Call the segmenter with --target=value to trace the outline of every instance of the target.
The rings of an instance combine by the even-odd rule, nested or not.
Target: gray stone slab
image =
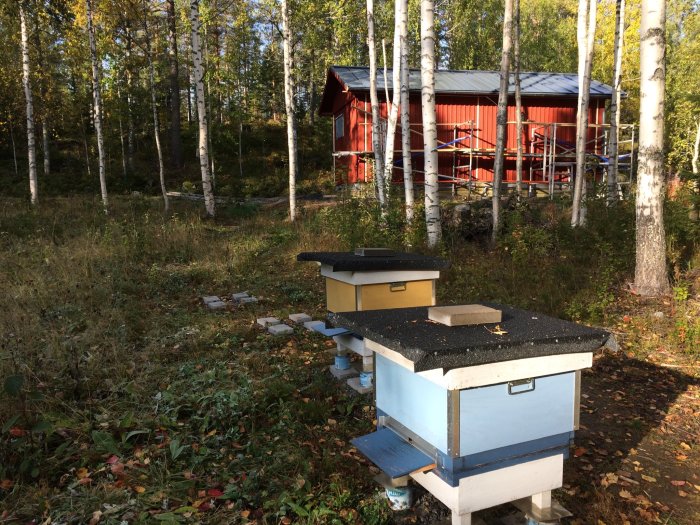
[[[257,320],[257,324],[265,328],[269,326],[274,325],[280,324],[280,320],[274,317],[266,317],[262,318],[258,318]]]
[[[242,304],[240,305],[246,304],[257,303],[258,299],[255,297],[250,296],[252,297],[246,297],[240,298],[237,302],[237,304]]]
[[[310,331],[316,331],[317,328],[325,328],[325,322],[318,320],[315,321],[303,322],[305,328]],[[335,349],[334,352],[335,354]]]
[[[373,386],[365,387],[361,385],[359,377],[352,377],[347,380],[347,384],[354,390],[361,394],[369,393],[373,391]]]
[[[241,292],[239,293],[232,293],[230,297],[232,301],[237,302],[241,302],[241,298],[242,299],[249,297],[249,296],[248,292]]]
[[[295,331],[293,328],[285,324],[274,324],[267,327],[269,333],[273,335],[282,335],[291,334]]]
[[[221,302],[221,299],[217,296],[204,296],[201,298],[204,304],[208,304],[214,302]]]
[[[212,310],[222,310],[226,308],[226,303],[223,303],[225,302],[218,300],[220,301],[213,301],[206,303],[205,303],[208,308]]]
[[[312,321],[312,317],[305,313],[297,313],[293,314],[290,314],[288,319],[295,323],[299,324],[304,323],[311,321]]]
[[[359,374],[358,370],[351,366],[350,368],[343,370],[337,369],[334,365],[330,365],[329,370],[334,377],[339,380],[344,380],[349,378],[358,376]]]

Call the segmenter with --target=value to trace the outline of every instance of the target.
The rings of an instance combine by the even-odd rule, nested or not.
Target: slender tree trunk
[[[435,41],[434,18],[434,0],[421,0],[421,58],[422,112],[423,125],[425,174],[425,207],[428,245],[433,248],[439,244],[441,237],[441,230],[438,175],[437,131],[435,101]]]
[[[609,158],[608,164],[607,199],[608,205],[612,205],[618,200],[617,182],[618,184],[619,150],[620,104],[621,94],[622,52],[624,37],[625,0],[616,0],[616,24],[614,50],[613,93],[610,108],[610,121],[608,154]]]
[[[575,180],[571,223],[572,227],[585,225],[585,203],[583,198],[586,190],[586,154],[589,119],[588,118],[592,62],[596,21],[596,10],[597,0],[579,0],[577,35],[579,60],[579,86],[576,143],[576,176]]]
[[[518,203],[520,202],[522,194],[523,151],[523,119],[520,72],[521,57],[520,52],[521,20],[520,0],[515,0],[514,7],[514,74],[516,116],[517,151],[516,155],[516,190]]]
[[[503,31],[503,41],[501,61],[499,93],[497,112],[497,127],[493,181],[493,191],[492,206],[493,224],[491,241],[495,244],[500,231],[500,209],[501,183],[503,179],[504,170],[507,129],[507,115],[510,69],[510,57],[512,45],[513,0],[505,0]]]
[[[392,72],[392,101],[388,117],[385,147],[384,172],[384,193],[385,198],[384,202],[380,202],[382,209],[382,214],[386,213],[386,209],[389,193],[393,178],[393,173],[396,129],[401,98],[401,49],[400,30],[402,14],[402,0],[395,1],[394,26],[393,59]]]
[[[131,66],[131,58],[133,42],[129,20],[130,14],[125,12],[126,26],[125,30],[126,36],[126,58],[125,63],[126,87],[127,109],[127,163],[130,173],[134,173],[135,137],[134,117],[133,79],[133,75]]]
[[[697,123],[696,137],[695,139],[693,155],[691,161],[693,177],[693,192],[694,196],[693,213],[693,219],[698,220],[698,213],[700,209],[700,204],[698,200],[700,197],[700,170],[699,166],[700,154],[700,118]]]
[[[642,0],[641,9],[640,46],[640,119],[636,211],[636,252],[635,289],[641,296],[654,296],[667,293],[669,289],[669,281],[666,263],[666,248],[663,211],[664,161],[665,70],[665,0]]]
[[[192,58],[196,91],[196,100],[199,125],[199,136],[198,147],[203,194],[205,202],[206,213],[210,217],[214,217],[216,212],[214,197],[209,169],[208,134],[206,104],[204,93],[204,73],[200,37],[201,25],[199,13],[199,0],[190,0],[190,6],[191,38]]]
[[[409,63],[408,57],[409,53],[408,30],[408,0],[401,0],[401,5],[400,37],[401,49],[401,118],[402,140],[403,168],[406,218],[409,225],[414,220],[414,193],[412,169],[411,144],[410,106]]]
[[[26,107],[27,134],[28,154],[28,162],[30,197],[32,205],[37,205],[38,201],[38,190],[36,160],[35,127],[34,124],[34,107],[31,83],[31,74],[29,54],[28,35],[28,31],[26,21],[26,2],[20,1],[19,6],[21,33],[23,84]]]
[[[369,51],[370,85],[370,95],[372,118],[372,142],[374,158],[374,179],[379,191],[384,170],[383,165],[383,153],[381,141],[381,120],[377,88],[377,65],[375,41],[373,0],[367,0],[366,6],[366,10],[368,30],[367,42]],[[380,203],[383,201],[383,185],[382,192],[379,197]]]
[[[187,117],[188,129],[191,124],[193,120],[192,87],[192,83],[193,85],[190,69],[186,61],[185,63],[186,75],[188,80],[187,87],[187,94],[186,98],[187,106]]]
[[[12,147],[14,166],[15,176],[18,177],[19,175],[17,155],[16,146],[14,135],[14,129],[13,122],[11,116],[8,116],[10,135]]]
[[[43,173],[46,178],[50,175],[50,124],[48,104],[48,91],[45,79],[39,79],[40,109],[39,113],[41,118],[42,138]],[[43,48],[42,44],[40,23],[39,21],[38,10],[35,10],[34,15],[35,34],[34,34],[37,53],[37,66],[39,72],[44,70]]]
[[[285,105],[287,121],[287,130],[289,161],[289,191],[290,221],[296,220],[296,184],[298,160],[297,159],[297,129],[295,117],[295,105],[292,74],[292,49],[291,36],[289,24],[289,13],[287,0],[282,0],[281,6],[282,12],[283,51],[284,57],[284,79]]]
[[[153,120],[155,142],[158,160],[159,172],[159,180],[164,201],[164,210],[167,214],[170,208],[165,181],[165,173],[163,156],[159,131],[159,119],[155,86],[155,72],[153,62],[151,47],[151,42],[148,24],[148,0],[144,0],[144,29],[146,49],[146,55],[148,63],[149,73],[149,82]]]
[[[92,66],[92,76],[93,96],[94,122],[97,140],[98,152],[98,163],[100,187],[102,200],[105,213],[108,211],[108,198],[106,180],[106,172],[105,149],[102,122],[103,109],[102,104],[100,78],[100,71],[99,60],[97,54],[93,16],[92,5],[92,0],[86,0],[89,43]]]
[[[167,0],[167,13],[169,45],[169,67],[170,95],[170,135],[171,163],[174,168],[179,169],[183,167],[183,156],[181,134],[179,67],[178,56],[176,19],[175,0]]]

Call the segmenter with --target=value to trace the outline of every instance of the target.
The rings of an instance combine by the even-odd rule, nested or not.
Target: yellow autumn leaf
[[[141,494],[145,492],[145,487],[141,486],[134,486],[133,489],[136,493]]]
[[[88,477],[89,475],[89,473],[87,469],[85,468],[79,468],[76,472],[76,477],[79,479],[83,479]]]
[[[632,499],[633,499],[633,495],[628,491],[624,489],[622,489],[619,494],[620,497],[627,500]]]
[[[657,480],[653,477],[642,474],[641,476],[643,480],[644,480],[651,483],[655,483]]]

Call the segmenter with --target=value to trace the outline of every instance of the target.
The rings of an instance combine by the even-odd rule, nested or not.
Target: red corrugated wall
[[[493,179],[493,153],[495,149],[496,129],[497,94],[474,96],[458,96],[438,95],[436,106],[439,145],[461,139],[459,146],[476,150],[471,159],[471,175],[473,180],[487,182]],[[333,103],[334,120],[342,112],[345,122],[344,138],[336,139],[334,125],[334,152],[353,152],[352,154],[336,157],[337,184],[351,184],[371,180],[371,160],[372,143],[371,110],[368,93],[338,92]],[[554,127],[548,124],[556,123],[556,139],[560,146],[559,151],[575,141],[575,131],[577,99],[573,97],[523,97],[524,126],[523,145],[525,153],[543,151],[532,140],[545,135],[553,139]],[[411,94],[410,113],[412,136],[411,144],[415,182],[420,183],[423,179],[423,145],[420,94]],[[450,152],[440,147],[439,168],[441,182],[449,183],[453,174],[462,178],[468,178],[469,155]],[[509,183],[515,180],[515,153],[517,146],[515,123],[516,117],[514,101],[510,100],[508,110],[508,123],[504,180]],[[402,183],[401,127],[399,118],[394,147],[394,182]],[[605,115],[605,101],[592,98],[589,113],[590,124],[603,124]],[[588,151],[592,153],[602,153],[602,130],[589,126]],[[380,94],[380,112],[383,118],[387,118],[387,107]],[[526,158],[524,179],[529,179],[529,162]],[[540,178],[535,171],[534,180]]]

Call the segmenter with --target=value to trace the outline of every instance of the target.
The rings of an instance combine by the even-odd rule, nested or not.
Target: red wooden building
[[[488,187],[493,177],[499,73],[484,71],[461,71],[441,70],[436,72],[435,81],[440,181],[446,185]],[[575,142],[578,82],[577,74],[555,73],[521,73],[522,107],[524,130],[521,138],[525,155],[523,174],[524,183],[543,190],[552,192],[571,182],[575,164]],[[319,114],[334,117],[333,136],[333,152],[337,184],[351,184],[372,180],[372,127],[368,67],[334,67],[329,68]],[[606,102],[611,98],[612,88],[594,80],[591,87],[587,149],[591,163],[599,166],[608,163],[605,154],[607,127],[604,123]],[[410,96],[411,144],[415,182],[420,184],[423,179],[423,148],[420,82],[420,71],[410,70]],[[517,142],[515,106],[511,79],[508,119],[504,184],[515,184],[515,161]],[[394,161],[394,182],[403,182],[400,122],[396,134]],[[379,72],[377,81],[383,125],[387,115],[383,72]],[[389,97],[391,97],[391,70],[389,70]]]

